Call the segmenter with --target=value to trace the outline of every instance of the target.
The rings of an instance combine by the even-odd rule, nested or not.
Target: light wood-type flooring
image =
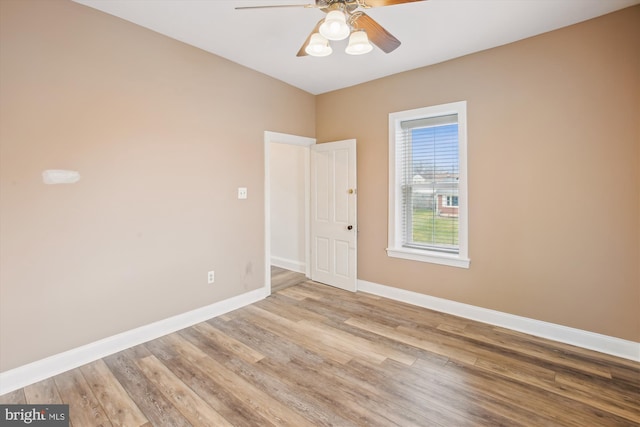
[[[439,426],[452,427],[475,426],[637,426],[640,422],[640,364],[362,293],[351,293],[308,281],[281,290],[262,301],[164,337],[124,351],[1,397],[1,403],[69,403],[73,427],[118,425],[127,426]]]
[[[275,266],[271,266],[271,289],[272,293],[274,293],[289,287],[300,284],[307,281],[305,274],[292,271],[279,267]]]

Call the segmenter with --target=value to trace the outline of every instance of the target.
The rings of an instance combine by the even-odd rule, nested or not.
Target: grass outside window
[[[421,208],[413,208],[413,242],[418,244],[439,245],[458,245],[458,217],[449,217],[436,215],[433,209]]]

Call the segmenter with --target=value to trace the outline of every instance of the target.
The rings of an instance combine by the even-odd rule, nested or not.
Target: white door
[[[346,140],[337,142],[318,144],[311,146],[311,280],[323,283],[351,291],[356,291],[357,269],[356,261],[357,257],[356,168],[356,140]]]

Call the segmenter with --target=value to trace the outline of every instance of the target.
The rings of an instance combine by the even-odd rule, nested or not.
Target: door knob
[[[347,230],[352,230],[353,228],[353,226],[352,225],[348,225],[347,228]]]

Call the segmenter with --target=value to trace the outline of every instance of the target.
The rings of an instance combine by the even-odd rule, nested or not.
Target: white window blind
[[[468,268],[466,160],[466,101],[452,103],[389,114],[389,244],[387,250],[388,256]]]
[[[457,254],[459,250],[458,239],[458,208],[452,205],[452,199],[458,197],[459,168],[458,143],[458,118],[456,114],[401,121],[401,131],[397,142],[398,166],[402,171],[401,194],[403,242],[404,247],[421,248]]]

